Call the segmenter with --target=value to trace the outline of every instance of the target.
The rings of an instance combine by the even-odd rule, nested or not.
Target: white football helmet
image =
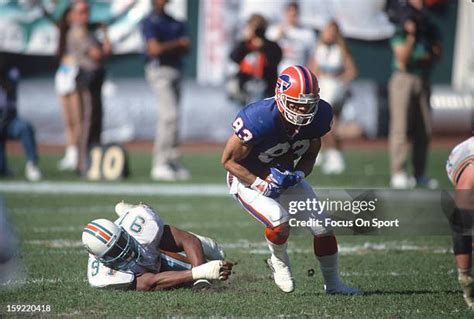
[[[94,256],[107,267],[118,270],[128,270],[139,261],[141,253],[140,244],[128,233],[111,221],[104,219],[96,219],[87,224],[84,229],[82,235],[82,241],[87,251]]]

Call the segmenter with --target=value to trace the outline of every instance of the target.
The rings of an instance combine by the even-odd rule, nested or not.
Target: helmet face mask
[[[96,219],[88,224],[84,229],[82,239],[84,245],[87,251],[106,266],[115,270],[132,270],[141,260],[143,256],[142,252],[142,248],[138,241],[121,227],[110,221],[105,219]]]
[[[284,116],[285,120],[294,125],[301,126],[309,125],[313,120],[318,110],[318,106],[319,98],[307,98],[304,104],[300,100],[296,101],[290,97],[284,95],[280,95],[280,97],[277,97],[277,103],[280,109],[283,109],[282,113]],[[304,113],[297,110],[304,107],[306,110]]]
[[[297,126],[302,126],[309,125],[313,120],[318,110],[318,104],[320,99],[319,94],[319,88],[316,77],[311,71],[305,67],[297,65],[291,66],[282,71],[278,78],[275,93],[275,98],[279,110],[282,114],[287,122]]]
[[[110,268],[117,270],[128,270],[132,269],[135,264],[137,264],[140,259],[141,253],[140,244],[127,232],[121,227],[121,232],[119,236],[115,242],[108,251],[107,251],[101,256],[96,256],[103,264]]]

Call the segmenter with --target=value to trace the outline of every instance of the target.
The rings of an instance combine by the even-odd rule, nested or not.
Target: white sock
[[[320,264],[320,269],[327,289],[331,289],[336,286],[339,282],[338,265],[338,255],[336,252],[335,254],[326,256],[316,256]]]
[[[471,270],[470,268],[466,269],[461,268],[457,268],[458,273],[458,277],[465,276],[469,276],[470,278],[471,274]]]
[[[266,238],[267,243],[270,250],[272,254],[272,259],[276,258],[280,260],[286,264],[288,267],[289,265],[289,257],[287,253],[287,243],[280,245],[275,244]]]
[[[65,157],[69,157],[74,159],[77,158],[78,154],[78,150],[77,146],[73,145],[68,145],[65,152]]]

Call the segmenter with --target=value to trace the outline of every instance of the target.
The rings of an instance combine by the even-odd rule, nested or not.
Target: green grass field
[[[125,317],[185,316],[202,317],[240,316],[251,317],[277,317],[412,318],[441,317],[472,318],[472,312],[467,311],[457,284],[449,236],[420,237],[394,236],[340,236],[338,240],[341,246],[340,267],[342,278],[348,283],[363,289],[366,295],[353,297],[327,296],[322,291],[322,279],[312,252],[311,237],[303,232],[295,232],[290,239],[290,256],[296,281],[296,291],[286,295],[277,289],[263,260],[268,256],[263,237],[263,227],[239,207],[230,197],[168,196],[129,196],[94,194],[23,194],[6,192],[4,196],[12,220],[20,238],[20,259],[24,265],[27,277],[22,287],[0,292],[0,317],[7,304],[50,304],[53,311],[47,316],[61,316],[96,317],[100,316]],[[86,278],[87,255],[80,244],[82,226],[91,220],[100,217],[114,219],[113,206],[122,199],[131,202],[145,202],[155,207],[166,222],[187,230],[212,237],[224,246],[229,259],[236,262],[235,273],[228,282],[216,284],[213,290],[200,292],[184,289],[147,293],[96,290],[89,288]],[[309,179],[315,187],[386,187],[388,160],[384,151],[351,151],[347,153],[348,165],[347,173],[337,177],[324,176],[317,172]],[[194,175],[191,183],[224,183],[224,171],[220,168],[218,152],[202,154],[186,154],[184,161]],[[148,154],[131,154],[131,178],[123,182],[132,187],[136,183],[151,183],[148,178],[150,158]],[[432,151],[428,173],[438,179],[442,187],[448,189],[449,184],[444,172],[444,163],[449,153],[448,149]],[[81,181],[72,174],[60,174],[54,169],[59,156],[49,155],[42,158],[41,166],[46,179],[56,181]],[[11,167],[20,173],[13,181],[22,179],[23,160],[19,157],[10,157]],[[307,276],[310,269],[316,270],[315,276]]]

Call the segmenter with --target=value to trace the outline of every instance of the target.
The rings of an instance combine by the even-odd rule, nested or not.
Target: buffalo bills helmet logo
[[[290,76],[286,74],[283,74],[279,76],[277,80],[277,86],[280,92],[284,92],[290,88],[292,84],[290,81]]]

